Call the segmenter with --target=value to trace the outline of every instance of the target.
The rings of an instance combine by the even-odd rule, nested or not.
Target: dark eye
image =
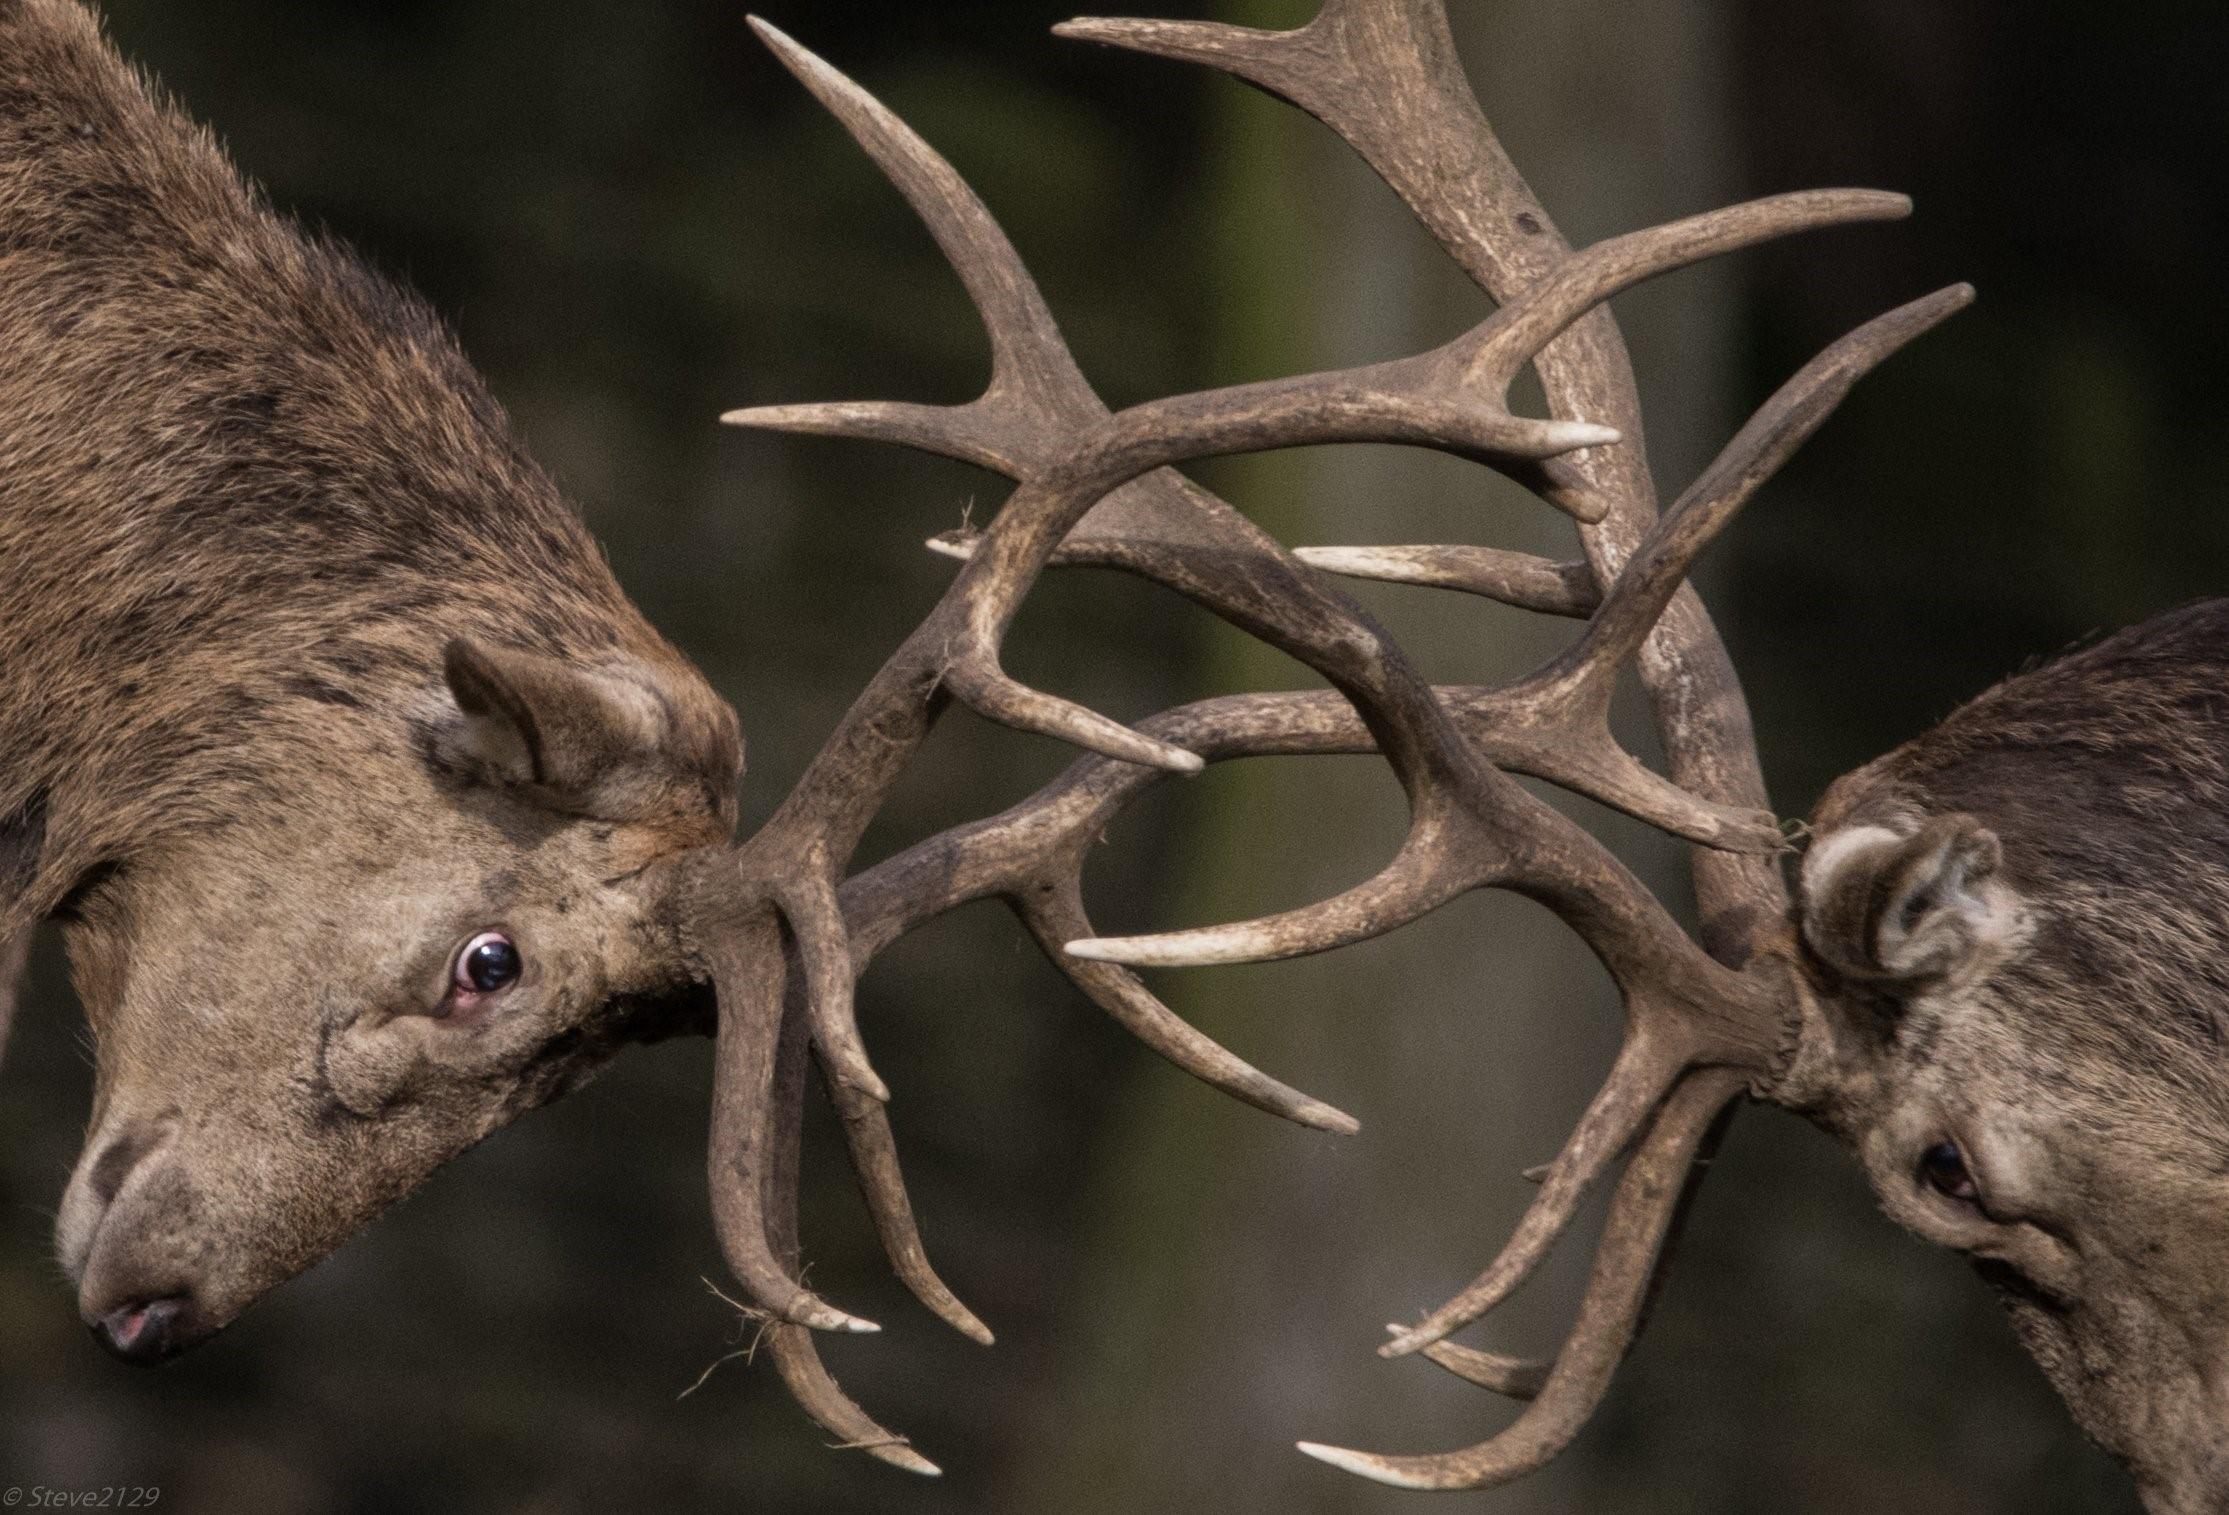
[[[460,952],[452,976],[453,988],[462,995],[487,995],[499,992],[516,982],[523,971],[523,959],[513,942],[501,932],[484,932],[471,939]]]
[[[1967,1204],[1979,1204],[1978,1186],[1969,1169],[1962,1151],[1955,1141],[1944,1140],[1927,1149],[1920,1158],[1918,1172],[1920,1179],[1945,1197]]]

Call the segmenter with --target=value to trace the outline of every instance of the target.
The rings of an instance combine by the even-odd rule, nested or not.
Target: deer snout
[[[103,1346],[123,1360],[142,1365],[162,1361],[211,1334],[187,1277],[197,1249],[193,1236],[191,1187],[177,1167],[162,1160],[174,1128],[168,1120],[115,1123],[90,1142],[65,1195],[57,1234],[62,1265],[78,1286],[80,1315]]]

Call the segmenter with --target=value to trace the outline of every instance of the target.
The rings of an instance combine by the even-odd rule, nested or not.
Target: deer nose
[[[187,1324],[191,1300],[180,1294],[122,1306],[109,1312],[91,1326],[98,1342],[116,1357],[136,1365],[150,1365],[164,1361],[190,1345],[195,1336]]]

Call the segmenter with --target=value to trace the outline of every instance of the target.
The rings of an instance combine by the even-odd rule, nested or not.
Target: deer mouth
[[[125,1305],[107,1312],[89,1324],[97,1342],[120,1360],[140,1366],[152,1366],[164,1362],[215,1333],[197,1322],[190,1295],[172,1294]]]

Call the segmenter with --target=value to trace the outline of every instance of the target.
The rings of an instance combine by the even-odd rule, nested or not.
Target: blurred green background
[[[503,1134],[211,1346],[154,1375],[113,1365],[87,1339],[46,1247],[88,1100],[83,1039],[48,945],[0,1084],[0,1486],[160,1485],[164,1508],[200,1511],[1092,1511],[2089,1512],[2134,1509],[2120,1475],[2076,1436],[1965,1268],[1889,1227],[1842,1156],[1796,1120],[1759,1110],[1735,1125],[1650,1332],[1572,1453],[1514,1489],[1431,1505],[1299,1459],[1295,1437],[1411,1451],[1476,1441],[1509,1412],[1423,1364],[1375,1360],[1380,1323],[1438,1303],[1492,1254],[1616,1044],[1616,1006],[1574,942],[1529,905],[1476,898],[1394,939],[1321,961],[1167,979],[1172,1001],[1243,1054],[1363,1118],[1357,1140],[1298,1132],[1187,1083],[1095,1017],[993,908],[959,915],[888,955],[864,1001],[932,1251],[1002,1340],[987,1353],[938,1328],[889,1282],[825,1121],[810,1133],[807,1236],[815,1286],[889,1328],[828,1352],[856,1394],[948,1468],[933,1484],[824,1447],[766,1371],[731,1363],[675,1398],[736,1340],[701,1191],[708,1048],[639,1050],[597,1084]],[[2217,73],[2229,12],[2180,0],[2108,7],[2007,0],[1455,0],[1456,25],[1490,115],[1568,233],[1584,241],[1750,194],[1845,182],[1913,191],[1914,223],[1809,238],[1665,281],[1622,300],[1668,493],[1809,352],[1877,310],[1961,277],[1983,302],[1869,382],[1716,554],[1705,584],[1745,673],[1781,812],[2035,655],[2229,585],[2218,273],[2229,250]],[[722,431],[725,407],[825,397],[967,398],[986,365],[965,299],[895,195],[757,48],[728,0],[111,0],[113,28],[292,210],[334,229],[432,297],[609,546],[623,581],[741,708],[753,743],[747,809],[759,817],[947,577],[920,541],[996,504],[996,481],[906,455]],[[1319,127],[1224,80],[1052,40],[1053,0],[764,0],[770,16],[876,90],[955,160],[1007,223],[1110,402],[1412,351],[1462,329],[1483,309],[1394,203]],[[1091,881],[1102,928],[1206,921],[1291,903],[1363,876],[1400,835],[1398,791],[1371,763],[1228,770],[1155,797],[1118,828]],[[1127,580],[1055,576],[1022,619],[1011,658],[1019,674],[1133,718],[1206,690],[1294,679],[1171,599]],[[1290,541],[1469,540],[1557,548],[1549,512],[1444,460],[1369,450],[1216,469],[1211,480]],[[934,742],[868,852],[1006,804],[1064,761],[1052,747],[956,717]],[[1569,632],[1419,591],[1368,595],[1442,677],[1513,674]],[[1550,1346],[1584,1270],[1575,1246],[1493,1326],[1496,1345]],[[1633,825],[1582,812],[1677,897],[1677,854]],[[1294,25],[1306,0],[1192,1],[1169,12]]]

